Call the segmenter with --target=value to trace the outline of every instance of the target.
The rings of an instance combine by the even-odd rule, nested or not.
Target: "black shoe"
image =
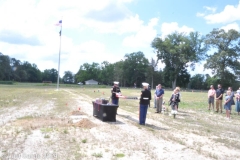
[[[160,112],[156,112],[154,113],[158,113]]]

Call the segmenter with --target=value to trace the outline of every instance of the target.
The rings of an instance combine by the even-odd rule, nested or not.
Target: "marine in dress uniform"
[[[142,83],[143,87],[143,89],[145,90],[141,91],[140,104],[139,123],[141,125],[145,125],[146,118],[147,112],[148,107],[151,99],[151,93],[148,89],[148,85],[150,84],[146,83]]]
[[[121,91],[118,85],[120,83],[116,81],[114,81],[114,85],[111,91],[112,95],[111,98],[112,96],[112,103],[116,105],[120,104],[119,103],[119,97],[116,96],[116,94],[121,94]],[[117,112],[116,110],[116,114],[119,114]]]
[[[119,97],[116,96],[116,94],[121,94],[121,91],[119,87],[118,86],[119,82],[114,81],[114,85],[111,91],[112,94],[111,98],[112,96],[112,103],[118,105],[119,101]]]

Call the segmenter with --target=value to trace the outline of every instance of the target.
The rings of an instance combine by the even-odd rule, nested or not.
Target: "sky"
[[[62,19],[62,28],[60,66],[60,75],[63,76],[65,71],[77,72],[82,64],[95,62],[99,63],[106,61],[113,63],[124,58],[125,54],[142,51],[147,59],[156,58],[156,54],[150,44],[156,36],[165,36],[174,32],[182,32],[187,33],[195,31],[205,35],[212,31],[213,28],[221,28],[226,30],[233,29],[240,30],[240,0],[154,0],[57,0],[0,0],[0,52],[18,60],[36,64],[38,68],[42,71],[53,68],[58,69],[58,64],[60,41],[59,33],[60,27],[55,25]],[[197,64],[195,71],[190,74],[205,73],[210,73],[210,70],[203,70],[203,66],[204,62]],[[159,68],[164,67],[160,63]]]

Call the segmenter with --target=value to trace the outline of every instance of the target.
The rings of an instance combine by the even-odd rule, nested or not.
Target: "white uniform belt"
[[[145,98],[144,96],[143,100],[149,100],[149,98]]]

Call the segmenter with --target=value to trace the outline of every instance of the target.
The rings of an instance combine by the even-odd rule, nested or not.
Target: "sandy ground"
[[[169,160],[175,159],[180,160],[188,160],[196,159],[200,160],[213,159],[221,159],[225,160],[240,159],[240,149],[230,148],[222,144],[220,140],[217,143],[214,139],[225,138],[224,132],[217,136],[197,134],[200,132],[198,124],[186,124],[187,128],[179,128],[180,120],[185,118],[188,114],[194,114],[194,111],[184,112],[179,112],[177,119],[171,119],[171,125],[164,119],[169,115],[157,114],[147,114],[146,126],[142,126],[138,125],[138,114],[128,112],[119,108],[117,118],[117,122],[103,122],[92,116],[93,110],[91,102],[69,90],[63,90],[72,96],[75,101],[75,105],[68,106],[71,111],[56,115],[53,114],[55,100],[49,100],[44,107],[40,101],[33,104],[26,103],[25,107],[18,109],[15,106],[8,109],[2,109],[0,115],[0,158],[3,160],[56,159],[62,160],[95,159],[132,159],[145,160],[149,159],[162,160],[162,159]],[[196,130],[189,132],[189,130],[193,130],[196,125]],[[232,135],[226,131],[226,135]],[[214,115],[208,120],[210,121]]]

